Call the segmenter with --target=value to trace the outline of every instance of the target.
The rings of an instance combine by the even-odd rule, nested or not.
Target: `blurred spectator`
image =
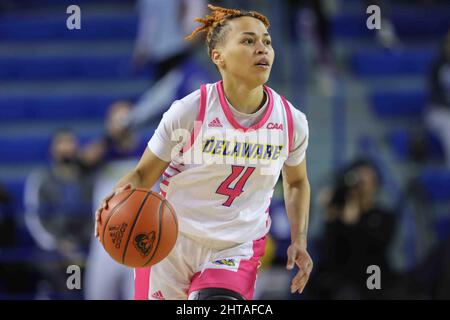
[[[57,298],[63,298],[64,294],[69,292],[66,286],[66,270],[67,266],[74,264],[84,267],[85,251],[89,242],[90,236],[93,226],[93,222],[89,214],[92,194],[92,181],[85,173],[77,155],[78,149],[77,137],[71,131],[63,129],[53,135],[50,150],[52,162],[45,168],[34,171],[27,179],[25,189],[25,204],[26,208],[25,219],[26,224],[31,234],[40,248],[51,254],[48,261],[41,261],[36,264],[42,274],[50,291],[55,293]]]
[[[432,65],[429,80],[429,86],[430,98],[427,115],[426,116],[426,123],[432,132],[440,139],[444,149],[447,165],[450,166],[450,30],[449,30],[442,44],[442,47],[440,55]]]
[[[138,128],[159,117],[170,105],[175,100],[182,97],[199,88],[201,84],[212,80],[208,70],[202,64],[197,62],[194,56],[196,49],[201,43],[201,39],[192,42],[185,41],[184,37],[192,32],[198,25],[194,18],[204,16],[207,5],[206,0],[139,0],[138,7],[140,16],[138,33],[134,53],[134,64],[137,69],[148,68],[155,68],[154,82],[148,91],[144,93],[133,109],[128,120],[128,126]]]
[[[126,127],[126,120],[131,111],[131,104],[125,101],[119,101],[112,104],[109,108],[106,123],[106,132],[104,136],[88,145],[83,152],[83,157],[90,167],[96,170],[92,205],[91,209],[92,215],[91,220],[95,220],[93,214],[103,198],[110,193],[117,181],[122,176],[134,166],[146,148],[146,141],[142,139],[133,131]],[[90,248],[84,281],[85,293],[85,298],[89,300],[114,300],[123,299],[128,300],[133,299],[134,287],[134,277],[133,270],[117,263],[106,252],[94,236],[92,228]]]
[[[138,0],[137,7],[139,15],[139,24],[133,57],[135,68],[140,69],[150,64],[152,67],[156,68],[154,81],[156,81],[162,78],[171,69],[189,56],[192,49],[192,43],[184,41],[185,35],[190,33],[196,26],[194,18],[203,16],[206,8],[206,0]]]
[[[291,38],[298,39],[297,26],[300,23],[306,27],[306,23],[310,23],[313,25],[307,27],[315,29],[313,35],[316,39],[317,45],[317,62],[319,65],[324,63],[330,65],[332,62],[332,55],[330,39],[330,28],[329,19],[322,0],[287,0],[287,14],[289,21],[289,25],[291,33]],[[301,12],[300,8],[304,11],[306,9],[311,13],[312,21],[306,18],[305,14]],[[303,14],[299,16],[299,12]],[[304,21],[308,20],[308,22]]]
[[[295,58],[295,65],[303,65],[300,69],[311,68],[311,75],[306,74],[301,77],[308,77],[313,76],[323,94],[329,96],[333,94],[334,83],[339,72],[333,52],[332,47],[330,16],[335,8],[332,7],[335,5],[323,0],[286,0],[284,6],[286,20],[288,29],[286,33],[289,37],[285,40],[295,47],[298,42],[303,53]],[[302,63],[302,56],[304,60]]]
[[[384,48],[389,49],[393,49],[398,48],[401,44],[400,39],[399,39],[391,16],[393,4],[389,1],[383,0],[373,0],[369,1],[366,1],[366,8],[371,5],[376,5],[380,7],[381,17],[381,28],[376,30],[376,39],[379,45]]]
[[[358,160],[353,163],[338,176],[334,187],[329,194],[326,206],[326,220],[323,237],[320,242],[319,249],[319,260],[316,264],[317,269],[309,286],[311,297],[322,299],[355,299],[386,298],[395,276],[388,262],[388,249],[392,242],[396,229],[397,222],[394,213],[378,204],[377,199],[377,194],[380,188],[380,176],[376,168],[371,162],[364,160]],[[369,275],[365,272],[370,265],[376,265],[380,267],[382,275],[382,290],[367,290],[366,281]]]
[[[116,101],[109,107],[106,122],[106,131],[103,137],[100,138],[91,143],[83,149],[82,154],[83,163],[91,169],[100,169],[104,164],[117,159],[122,159],[128,157],[137,157],[141,155],[143,145],[137,134],[125,125],[132,109],[130,101]]]

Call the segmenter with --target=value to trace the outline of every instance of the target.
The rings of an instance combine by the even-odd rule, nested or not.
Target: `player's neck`
[[[235,109],[242,113],[250,114],[254,113],[260,109],[263,105],[265,96],[264,95],[263,87],[259,86],[255,88],[249,88],[244,84],[240,84],[236,82],[232,81],[227,81],[223,80],[223,87],[225,95],[228,100]]]

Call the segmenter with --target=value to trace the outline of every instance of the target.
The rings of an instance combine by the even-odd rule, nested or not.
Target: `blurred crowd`
[[[193,18],[203,16],[206,9],[206,0],[138,0],[139,21],[136,41],[132,57],[134,70],[147,72],[152,84],[137,102],[116,101],[109,106],[103,134],[83,145],[72,128],[64,127],[53,133],[48,149],[51,160],[45,167],[34,169],[26,181],[24,198],[26,229],[35,244],[35,252],[11,250],[20,247],[20,227],[8,191],[0,186],[0,252],[14,252],[0,264],[0,291],[18,295],[33,292],[36,299],[133,299],[133,270],[113,262],[93,236],[94,223],[93,214],[100,201],[112,188],[119,177],[134,165],[144,150],[150,136],[141,134],[141,129],[158,120],[172,102],[197,89],[201,83],[214,81],[217,77],[195,57],[201,42],[187,43],[183,37],[194,29]],[[450,235],[437,243],[428,250],[425,258],[407,269],[399,270],[393,267],[390,254],[402,227],[401,208],[384,205],[380,197],[385,187],[381,170],[368,156],[351,160],[331,174],[328,185],[318,192],[318,205],[310,215],[319,215],[323,222],[320,234],[310,241],[316,268],[301,299],[435,299],[450,298]],[[428,81],[430,96],[424,125],[437,135],[445,149],[446,163],[450,166],[450,31],[443,41],[441,51],[431,67]],[[336,67],[330,44],[330,20],[324,7],[327,1],[310,1],[288,0],[285,10],[292,38],[299,40],[298,13],[303,8],[313,15],[316,52],[315,63],[334,71]],[[272,229],[256,295],[260,298],[271,298],[270,291],[272,283],[268,278],[275,277],[277,268],[284,268],[285,261],[282,254],[275,254],[289,241],[287,232],[283,234],[283,219],[278,219],[274,212]],[[83,275],[83,291],[69,292],[66,285],[66,268],[70,265],[80,265]],[[380,46],[391,49],[401,42],[387,16],[385,29],[377,37]],[[370,264],[379,266],[382,272],[382,290],[367,290],[367,268]],[[257,1],[211,1],[218,5],[258,8]],[[17,262],[16,255],[28,256],[29,260]],[[281,298],[291,298],[287,287]],[[0,8],[5,10],[13,4],[5,2]],[[383,7],[385,1],[376,1]]]
[[[139,21],[135,46],[132,56],[132,67],[135,72],[146,72],[152,84],[137,102],[117,101],[109,106],[102,136],[81,145],[76,133],[70,128],[63,127],[52,135],[49,147],[50,160],[47,166],[33,170],[26,182],[24,196],[25,209],[24,220],[27,231],[36,245],[37,256],[32,256],[39,261],[31,266],[26,262],[2,262],[0,276],[0,289],[13,294],[35,292],[36,299],[134,299],[134,277],[133,270],[120,265],[112,260],[93,236],[94,220],[93,213],[106,194],[110,193],[118,179],[135,165],[145,149],[150,136],[143,134],[141,129],[158,120],[174,100],[181,98],[198,88],[200,84],[212,81],[209,71],[195,59],[195,49],[200,44],[184,42],[184,38],[195,26],[194,18],[204,16],[207,2],[203,0],[180,1],[176,0],[139,0],[137,4]],[[1,248],[14,249],[20,245],[16,238],[20,233],[8,192],[1,188],[0,207]],[[66,286],[67,275],[66,270],[69,265],[79,265],[83,276],[83,290],[71,293]],[[4,3],[4,9],[15,5]],[[12,250],[19,257],[20,252]]]

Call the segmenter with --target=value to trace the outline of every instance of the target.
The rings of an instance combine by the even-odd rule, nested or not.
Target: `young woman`
[[[97,213],[97,221],[111,196],[125,188],[151,188],[162,175],[161,193],[175,208],[179,222],[179,236],[174,249],[164,260],[148,269],[137,269],[135,280],[135,299],[193,299],[197,300],[220,299],[252,299],[258,266],[265,249],[265,237],[270,227],[269,207],[274,188],[281,172],[283,176],[284,195],[290,225],[292,242],[287,251],[287,269],[291,270],[295,265],[300,269],[291,282],[291,292],[302,292],[308,280],[313,264],[307,250],[307,233],[310,197],[310,188],[307,176],[305,154],[308,141],[308,127],[305,115],[266,85],[274,59],[274,53],[268,31],[269,23],[267,18],[256,12],[246,12],[209,5],[212,14],[195,20],[202,24],[186,39],[191,39],[200,32],[205,32],[208,53],[223,79],[216,83],[202,85],[200,89],[173,103],[163,118],[136,168],[119,181],[114,192],[106,198]]]

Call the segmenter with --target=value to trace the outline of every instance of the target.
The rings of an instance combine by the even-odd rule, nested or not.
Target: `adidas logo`
[[[159,290],[155,292],[152,295],[153,298],[159,300],[165,300],[165,299],[161,291]]]
[[[223,126],[220,121],[218,117],[217,117],[211,121],[208,125],[208,127],[223,127]]]

